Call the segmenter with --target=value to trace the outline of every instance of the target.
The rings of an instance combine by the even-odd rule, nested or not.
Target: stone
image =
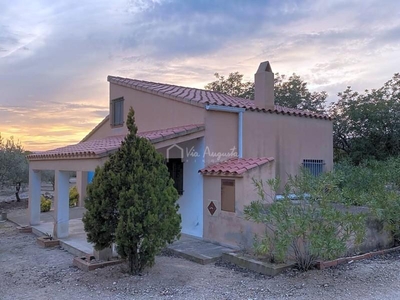
[[[109,261],[112,257],[112,248],[110,247],[99,251],[97,250],[93,250],[93,255],[94,255],[96,260],[103,261]]]

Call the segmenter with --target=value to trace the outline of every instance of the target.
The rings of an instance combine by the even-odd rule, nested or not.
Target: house
[[[134,107],[138,134],[150,140],[156,149],[165,156],[169,170],[180,195],[179,201],[183,233],[224,244],[242,247],[251,246],[254,233],[263,233],[264,227],[243,219],[243,206],[258,198],[251,178],[269,179],[279,175],[284,181],[288,174],[296,174],[301,164],[316,173],[332,169],[333,162],[332,122],[328,116],[274,105],[274,77],[269,62],[262,62],[255,76],[255,101],[210,91],[112,76],[107,77],[110,87],[110,113],[80,143],[30,155],[29,192],[29,215],[32,226],[40,222],[40,170],[55,170],[55,208],[58,237],[68,237],[68,171],[76,171],[80,200],[79,204],[83,206],[88,181],[96,167],[103,164],[110,153],[116,151],[127,132],[125,122],[129,108]]]

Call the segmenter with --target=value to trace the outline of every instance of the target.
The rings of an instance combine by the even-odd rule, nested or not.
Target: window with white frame
[[[119,98],[111,100],[111,126],[122,126],[124,122],[124,115],[123,110],[124,98],[120,97],[122,98]]]
[[[324,160],[316,159],[304,159],[303,162],[303,167],[309,171],[313,176],[317,176],[321,174],[324,170],[324,164],[325,166]]]

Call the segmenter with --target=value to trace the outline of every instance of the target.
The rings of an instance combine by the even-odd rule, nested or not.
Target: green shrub
[[[373,160],[365,161],[361,164],[357,166],[351,165],[350,163],[344,162],[336,165],[333,175],[339,183],[339,187],[340,199],[342,203],[369,207],[374,217],[383,222],[386,230],[391,231],[396,239],[400,240],[400,157],[395,158],[390,158],[385,161],[379,161]]]
[[[147,139],[137,136],[137,128],[134,122],[134,112],[132,107],[129,111],[126,124],[129,131],[119,149],[109,157],[102,167],[97,167],[93,181],[88,187],[88,197],[85,203],[86,211],[82,219],[87,236],[88,241],[94,244],[95,250],[101,250],[116,243],[118,254],[129,261],[129,270],[131,274],[140,274],[144,268],[152,266],[155,262],[155,256],[168,244],[179,238],[181,218],[177,202],[179,195],[174,186],[163,157]]]
[[[41,202],[40,206],[41,212],[46,212],[50,211],[51,205],[51,200],[46,198],[43,196],[41,196]]]
[[[356,243],[362,242],[365,232],[365,214],[353,214],[344,206],[338,206],[340,194],[338,190],[338,183],[332,173],[327,173],[315,178],[308,172],[304,171],[299,175],[294,177],[290,176],[287,183],[281,200],[276,200],[275,195],[280,183],[279,179],[273,179],[266,181],[273,191],[273,195],[267,195],[263,181],[253,180],[259,195],[259,200],[251,203],[244,211],[246,219],[266,225],[267,231],[266,235],[261,238],[255,237],[255,249],[258,254],[265,255],[273,262],[284,262],[290,259],[294,258],[299,268],[303,270],[308,270],[315,264],[318,259],[333,259],[339,257],[347,251],[346,243],[354,236]],[[293,194],[297,196],[293,201]]]
[[[71,207],[75,207],[77,205],[79,198],[79,194],[76,186],[74,186],[70,188],[69,193],[69,206]]]

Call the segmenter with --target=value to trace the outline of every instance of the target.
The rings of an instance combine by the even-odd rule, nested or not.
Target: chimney
[[[269,61],[261,62],[255,76],[255,97],[254,101],[256,106],[260,108],[269,109],[274,110],[274,76]]]

